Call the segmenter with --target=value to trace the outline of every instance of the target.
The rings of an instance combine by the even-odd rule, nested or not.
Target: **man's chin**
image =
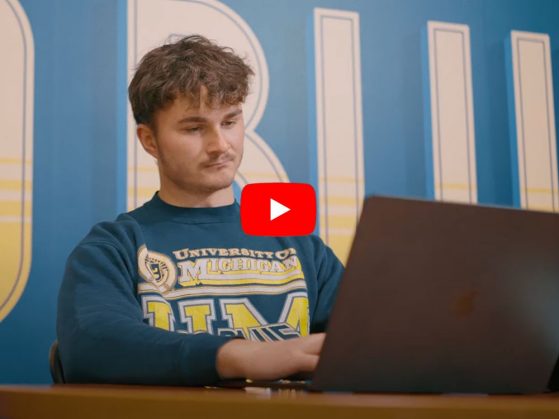
[[[201,189],[207,193],[212,193],[220,191],[231,187],[233,183],[234,179],[230,178],[219,181],[208,182],[207,184],[201,185]]]

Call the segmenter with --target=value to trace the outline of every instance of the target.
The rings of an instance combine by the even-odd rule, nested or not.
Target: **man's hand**
[[[301,372],[313,372],[318,362],[320,351],[325,337],[323,333],[281,341],[269,342],[259,342],[235,339],[228,342],[220,348],[217,354],[217,370],[221,378],[246,378],[256,380],[270,380],[282,378]]]

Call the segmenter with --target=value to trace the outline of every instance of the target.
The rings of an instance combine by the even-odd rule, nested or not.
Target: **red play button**
[[[271,198],[270,199],[270,221],[271,221],[291,210],[290,208],[285,206],[282,204]]]
[[[288,236],[307,235],[314,231],[316,219],[316,199],[313,187],[309,184],[295,183],[256,183],[247,185],[242,189],[241,200],[241,222],[243,230],[246,234],[261,236]]]

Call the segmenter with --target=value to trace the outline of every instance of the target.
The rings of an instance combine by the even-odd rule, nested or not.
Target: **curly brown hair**
[[[141,123],[153,126],[155,114],[169,105],[179,96],[185,96],[193,106],[200,106],[203,87],[205,104],[209,106],[226,105],[234,105],[244,102],[249,91],[249,79],[254,73],[250,66],[230,48],[222,47],[200,35],[191,35],[172,43],[161,46],[150,51],[141,59],[128,90],[129,98],[136,123]]]

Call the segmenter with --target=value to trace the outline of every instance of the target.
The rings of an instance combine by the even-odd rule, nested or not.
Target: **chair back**
[[[56,339],[52,344],[49,351],[49,359],[50,373],[54,384],[60,384],[65,383],[62,365],[59,352],[58,346],[58,342]]]

